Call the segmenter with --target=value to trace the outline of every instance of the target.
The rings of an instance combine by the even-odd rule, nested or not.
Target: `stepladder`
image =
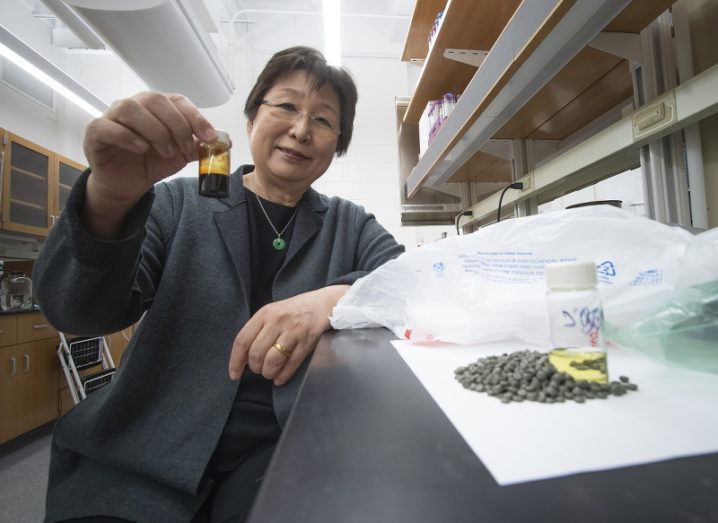
[[[60,341],[57,351],[73,402],[77,404],[89,395],[110,383],[116,370],[105,336],[72,336],[59,331]]]

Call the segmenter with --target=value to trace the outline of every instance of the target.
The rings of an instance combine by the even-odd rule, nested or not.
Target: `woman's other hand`
[[[271,303],[261,308],[245,325],[235,337],[229,363],[229,374],[231,379],[240,379],[247,363],[252,371],[274,381],[274,385],[281,385],[288,381],[305,359],[314,349],[321,334],[330,328],[329,317],[334,306],[350,287],[347,285],[335,285],[298,295],[288,299]]]
[[[86,190],[86,201],[83,218],[89,230],[101,237],[111,238],[118,232],[127,211],[157,182],[179,171],[188,163],[197,159],[197,137],[204,141],[213,141],[217,136],[211,125],[188,99],[181,95],[155,92],[144,92],[129,98],[115,102],[103,116],[92,121],[87,127],[84,142],[84,149],[91,171]]]

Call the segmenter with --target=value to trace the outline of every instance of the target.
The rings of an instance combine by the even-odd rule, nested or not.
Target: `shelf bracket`
[[[444,50],[444,57],[453,60],[477,67],[480,67],[485,58],[488,54],[489,51],[448,48]]]
[[[589,44],[589,46],[638,64],[642,63],[641,47],[639,34],[635,33],[609,32],[600,32]]]

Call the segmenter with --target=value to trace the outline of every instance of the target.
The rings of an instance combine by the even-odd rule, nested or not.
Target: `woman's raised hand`
[[[87,191],[94,191],[96,197],[130,208],[158,181],[176,173],[197,157],[197,138],[210,142],[216,139],[216,133],[211,125],[188,99],[181,95],[155,92],[142,92],[132,97],[115,102],[103,116],[92,121],[87,127],[84,142],[84,150],[92,172]]]

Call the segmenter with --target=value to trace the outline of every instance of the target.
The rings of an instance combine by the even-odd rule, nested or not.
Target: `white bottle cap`
[[[563,290],[578,289],[588,289],[597,286],[596,264],[591,261],[579,261],[581,262],[558,263],[546,265],[545,270],[545,279],[547,286],[551,289]]]

